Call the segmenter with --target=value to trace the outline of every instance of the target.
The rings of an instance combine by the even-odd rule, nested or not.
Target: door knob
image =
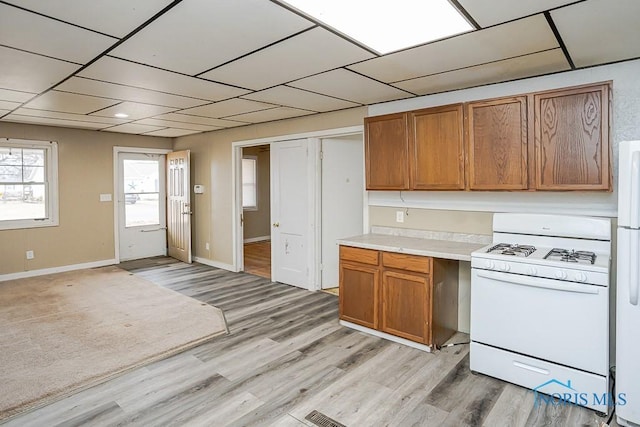
[[[275,222],[277,223],[273,223],[273,227],[279,227],[279,222]]]

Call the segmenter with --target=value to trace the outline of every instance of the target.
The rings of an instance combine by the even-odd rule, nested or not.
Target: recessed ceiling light
[[[117,118],[128,118],[129,116],[128,114],[124,113],[117,113],[113,115]]]
[[[396,0],[389,2],[362,0],[286,0],[287,3],[305,14],[324,23],[347,36],[382,54],[388,53],[454,35],[473,30],[472,26],[448,0]]]

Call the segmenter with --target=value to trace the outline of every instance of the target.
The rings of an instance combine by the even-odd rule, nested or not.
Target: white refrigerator
[[[640,141],[628,141],[620,143],[619,157],[617,271],[616,360],[616,395],[621,395],[626,403],[620,398],[616,409],[618,423],[623,426],[640,426],[640,420],[640,223]]]

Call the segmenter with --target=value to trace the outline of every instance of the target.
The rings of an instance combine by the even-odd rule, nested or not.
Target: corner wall
[[[59,226],[0,231],[0,275],[89,263],[113,260],[115,252],[114,243],[114,202],[99,202],[100,193],[111,193],[114,200],[113,147],[118,146],[171,149],[172,140],[168,138],[152,137],[72,129],[1,122],[0,127],[0,137],[33,140],[56,141],[58,146],[59,222]],[[26,250],[34,250],[34,260],[25,260]]]

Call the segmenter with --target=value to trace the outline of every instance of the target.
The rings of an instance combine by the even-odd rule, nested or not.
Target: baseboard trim
[[[401,344],[420,350],[427,352],[431,352],[432,350],[429,346],[411,341],[406,339],[382,332],[349,322],[340,319],[339,323],[340,325],[366,333],[377,337],[382,338]]]
[[[213,261],[205,258],[199,257],[192,257],[192,260],[199,263],[213,267],[222,269],[233,272],[238,272],[238,271],[232,264],[228,264],[216,261]]]
[[[104,260],[85,263],[62,266],[42,269],[19,272],[0,275],[0,282],[10,280],[25,278],[71,271],[85,269],[101,267],[118,264],[115,259],[107,259],[109,260]]]
[[[261,236],[245,239],[244,238],[243,243],[251,243],[265,241],[271,240],[271,236],[269,235],[265,236]]]

